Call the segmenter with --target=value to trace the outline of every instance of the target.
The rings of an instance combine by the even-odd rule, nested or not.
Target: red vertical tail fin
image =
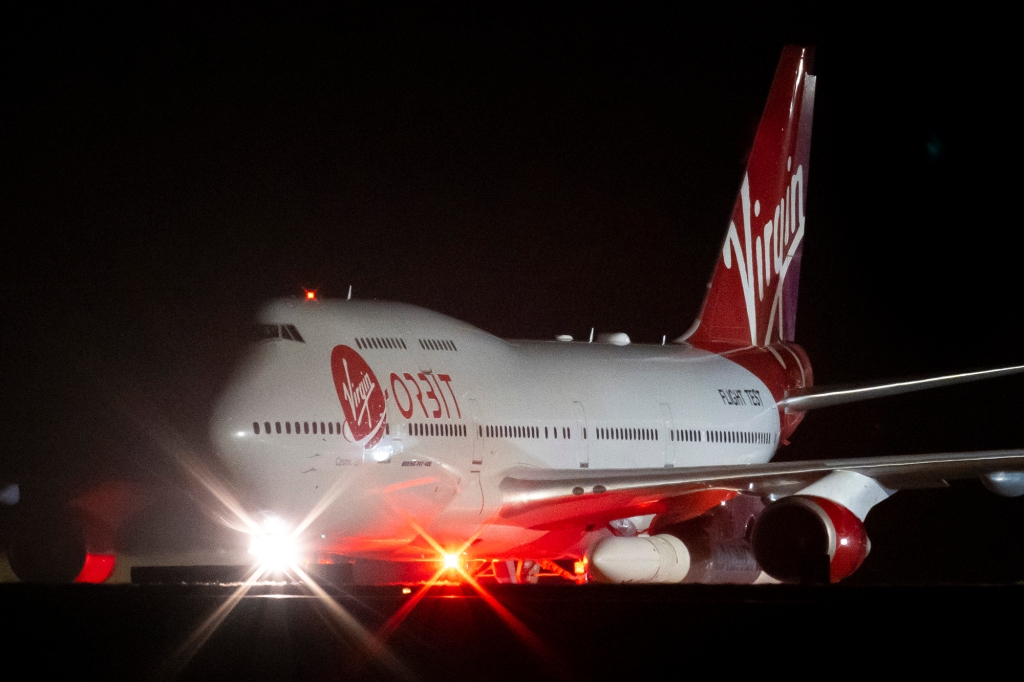
[[[700,315],[686,335],[679,340],[716,353],[751,346],[767,346],[780,341],[792,341],[794,335],[800,263],[804,236],[806,191],[813,111],[815,77],[810,74],[811,53],[808,48],[788,46],[783,51],[759,126],[719,260],[716,265]]]

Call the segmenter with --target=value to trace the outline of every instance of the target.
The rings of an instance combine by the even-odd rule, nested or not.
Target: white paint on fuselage
[[[767,387],[749,371],[719,356],[685,345],[655,346],[501,340],[466,323],[414,306],[387,302],[278,300],[267,305],[259,314],[259,323],[296,325],[305,342],[277,339],[257,343],[222,397],[211,429],[219,454],[238,476],[252,507],[273,510],[298,521],[327,496],[329,503],[309,531],[334,549],[366,554],[398,553],[417,535],[409,519],[437,536],[468,538],[493,521],[501,502],[498,485],[510,467],[609,469],[761,463],[772,458],[779,431],[779,413]],[[323,435],[320,424],[341,424],[345,418],[331,372],[331,351],[337,344],[355,348],[387,391],[388,434],[370,450],[347,440],[334,429]],[[494,525],[485,528],[480,546],[494,552],[537,538],[539,532]],[[708,442],[708,433],[768,434],[763,443]],[[416,428],[429,429],[431,425],[463,425],[466,436],[414,435]],[[406,349],[360,347],[356,339],[403,339]],[[719,391],[757,391],[763,405],[726,400]],[[531,437],[490,435],[499,429],[532,428]],[[700,433],[700,441],[673,439],[669,430]],[[284,424],[301,424],[301,435],[285,433]],[[422,391],[423,402],[404,394],[402,383],[412,392]],[[317,433],[305,432],[305,424],[314,422]]]

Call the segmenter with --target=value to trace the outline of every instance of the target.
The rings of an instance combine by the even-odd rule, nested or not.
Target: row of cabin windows
[[[268,421],[263,423],[263,431],[267,434],[275,433],[296,434],[342,434],[340,422],[282,422],[278,421],[273,423],[273,432],[271,422]],[[261,431],[261,427],[259,422],[253,422],[253,431],[255,435],[260,435]]]
[[[457,351],[457,348],[454,342],[450,340],[424,339],[417,339],[422,349],[427,350],[452,351]]]
[[[740,444],[773,444],[774,436],[769,432],[722,431],[705,431],[703,434],[708,442],[715,443]]]
[[[304,343],[304,340],[294,325],[290,324],[286,325],[270,324],[257,324],[253,330],[253,340],[258,341],[281,338]]]
[[[688,429],[670,430],[670,436],[673,441],[686,442],[701,442],[735,444],[774,444],[774,435],[769,432],[724,431],[710,430],[704,432]],[[539,426],[488,425],[479,427],[479,435],[494,438],[559,439],[559,431],[563,439],[571,439],[571,428],[564,427],[543,427],[543,437]],[[342,435],[341,422],[267,422],[262,423],[253,421],[253,433],[259,435],[263,432],[267,434],[298,434]],[[594,430],[598,440],[659,440],[659,430],[646,428],[609,428],[599,427]],[[409,423],[409,435],[417,436],[466,437],[468,428],[462,424],[430,423]],[[386,422],[385,433],[390,435],[390,427]],[[587,438],[585,429],[583,429],[583,439]]]
[[[467,429],[464,424],[440,423],[419,423],[413,422],[409,424],[409,435],[414,436],[464,437],[468,435]]]
[[[253,421],[253,431],[254,435],[260,435],[261,431],[269,435],[273,433],[303,435],[307,434],[334,435],[342,435],[342,430],[340,422],[309,422],[289,421],[283,422],[277,421],[272,423],[268,421],[262,423],[262,430],[260,422]],[[385,423],[385,433],[390,434],[389,425]]]
[[[396,337],[358,337],[354,339],[359,349],[408,349],[403,339]]]
[[[773,444],[774,436],[769,432],[719,431],[701,431],[693,429],[676,429],[669,432],[671,441],[684,442],[699,442],[741,444]],[[481,436],[492,438],[508,438],[547,439],[552,436],[557,440],[560,431],[562,439],[570,439],[572,430],[567,427],[543,427],[543,437],[540,427],[504,425],[488,425],[479,427]],[[659,430],[654,428],[614,428],[596,427],[595,432],[596,440],[627,440],[656,441],[660,440]],[[583,439],[587,438],[585,427],[582,431]]]
[[[594,429],[597,440],[636,440],[655,441],[659,440],[658,430],[647,428],[605,428],[599,427]]]
[[[480,435],[492,438],[508,438],[539,439],[541,438],[548,439],[551,433],[556,440],[559,436],[559,428],[561,428],[562,438],[566,439],[570,438],[571,430],[567,427],[551,427],[550,432],[548,427],[543,427],[543,436],[541,436],[541,428],[533,426],[495,425],[480,426]]]

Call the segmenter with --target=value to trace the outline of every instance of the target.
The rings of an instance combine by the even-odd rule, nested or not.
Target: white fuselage
[[[776,451],[780,426],[779,412],[768,388],[754,374],[723,357],[685,345],[614,345],[605,343],[505,341],[450,317],[408,305],[383,302],[277,300],[263,308],[258,321],[266,339],[257,343],[220,401],[212,428],[219,455],[239,477],[249,505],[298,521],[315,515],[307,534],[320,552],[416,559],[423,551],[423,532],[445,545],[459,545],[476,537],[468,553],[486,557],[513,556],[524,546],[559,557],[582,538],[543,539],[547,532],[509,525],[496,515],[503,502],[498,485],[512,467],[567,469],[654,468],[763,463]]]

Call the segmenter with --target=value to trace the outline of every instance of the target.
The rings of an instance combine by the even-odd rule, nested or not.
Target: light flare
[[[368,631],[345,609],[305,572],[298,566],[291,566],[290,569],[303,585],[310,590],[324,608],[331,624],[339,627],[333,628],[335,636],[348,638],[354,641],[360,651],[366,656],[368,661],[380,660],[393,676],[400,679],[414,679],[413,675],[405,668],[397,658],[388,651],[382,639],[375,637]]]
[[[553,653],[528,627],[505,607],[492,595],[471,575],[460,566],[457,569],[466,583],[474,589],[484,601],[501,619],[508,628],[540,658],[545,661],[555,678],[572,679],[573,675],[564,662]]]
[[[377,639],[382,645],[391,634],[395,631],[426,594],[428,590],[436,585],[444,574],[454,571],[464,583],[469,585],[498,616],[509,629],[540,658],[549,664],[551,670],[564,673],[561,677],[571,678],[570,672],[562,661],[523,623],[482,586],[466,569],[461,559],[462,555],[474,542],[483,530],[483,525],[455,552],[447,550],[410,517],[406,520],[416,532],[427,541],[438,554],[441,561],[441,567],[388,621],[377,633]]]
[[[263,569],[256,566],[243,583],[236,588],[227,599],[216,608],[202,623],[193,630],[170,658],[154,676],[160,678],[166,677],[170,678],[178,676],[188,663],[247,593],[263,576]]]
[[[406,517],[407,521],[415,532],[425,539],[438,554],[441,559],[441,567],[420,588],[381,628],[377,634],[378,640],[382,643],[398,628],[408,615],[422,599],[430,588],[434,587],[446,573],[450,573],[453,568],[461,575],[467,575],[459,562],[462,555],[473,543],[483,530],[483,525],[459,548],[453,552],[447,550],[411,518]],[[454,557],[454,566],[447,566],[448,557]]]
[[[166,424],[159,411],[147,408],[144,400],[128,405],[120,404],[121,408],[173,463],[213,499],[201,505],[206,512],[225,526],[256,538],[265,532],[265,528],[251,516],[226,484],[185,446],[179,434]],[[159,679],[178,677],[189,662],[248,592],[265,578],[269,567],[261,563],[254,566],[246,579],[193,630],[169,658],[160,664],[152,677]],[[384,663],[393,677],[410,680],[412,676],[384,646],[376,640],[337,602],[333,599],[297,565],[293,563],[283,567],[285,574],[295,576],[315,595],[326,610],[335,635],[345,635],[356,641],[361,650],[371,654]],[[334,484],[301,522],[288,534],[293,539],[298,538],[340,495],[346,486]]]
[[[293,565],[297,565],[300,560],[300,548],[296,537],[290,533],[277,533],[270,531],[253,535],[249,553],[255,556],[260,566],[267,571],[279,572]]]
[[[351,484],[352,480],[347,477],[338,477],[331,485],[314,505],[306,516],[295,528],[293,532],[296,536],[300,535],[326,511]]]
[[[302,521],[289,531],[286,521],[269,513],[259,521],[249,514],[229,489],[203,463],[183,452],[178,452],[173,459],[212,496],[221,507],[220,512],[208,507],[208,511],[226,526],[251,536],[250,552],[258,559],[249,577],[192,632],[166,664],[158,677],[176,677],[246,594],[270,573],[281,573],[299,582],[317,598],[317,603],[322,605],[335,636],[354,642],[359,650],[368,656],[368,662],[381,661],[393,678],[412,679],[411,675],[380,641],[375,639],[348,611],[329,595],[299,566],[301,553],[300,536],[338,497],[349,483],[338,481],[330,487]]]

